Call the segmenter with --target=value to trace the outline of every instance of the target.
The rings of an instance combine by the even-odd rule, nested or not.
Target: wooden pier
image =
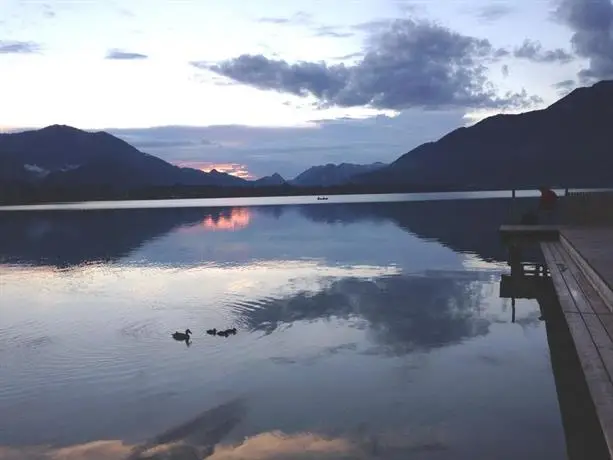
[[[557,296],[562,315],[570,333],[590,396],[598,426],[608,451],[608,458],[613,459],[613,227],[586,227],[502,226],[500,230],[501,236],[510,249],[511,277],[524,278],[523,273],[516,274],[521,268],[521,262],[516,259],[521,256],[521,244],[540,244],[547,268]]]

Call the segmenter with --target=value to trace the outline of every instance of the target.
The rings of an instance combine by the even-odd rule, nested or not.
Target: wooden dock
[[[553,283],[562,313],[571,336],[591,398],[601,434],[608,449],[608,458],[613,459],[613,239],[613,227],[592,227],[526,228],[529,226],[503,226],[500,230],[503,237],[513,249],[519,244],[528,241],[540,240],[540,244],[551,279]],[[518,261],[511,262],[513,274],[513,266],[518,267]]]
[[[531,240],[540,242],[541,241],[556,241],[559,237],[559,231],[557,226],[545,225],[502,225],[499,230],[501,236],[504,241],[517,240]]]

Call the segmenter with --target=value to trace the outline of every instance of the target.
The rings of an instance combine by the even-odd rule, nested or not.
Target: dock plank
[[[613,229],[603,228],[587,228],[583,229],[562,229],[560,240],[565,249],[576,261],[584,274],[594,286],[598,293],[604,300],[609,310],[613,311]]]
[[[605,227],[603,228],[568,228],[563,230],[562,234],[568,241],[604,279],[610,287],[613,279],[613,227]]]
[[[580,313],[564,281],[560,267],[558,264],[561,262],[557,253],[554,253],[551,247],[554,243],[544,242],[541,245],[542,250],[548,265],[554,287],[558,296],[560,305],[563,312]]]
[[[556,252],[566,269],[562,275],[565,279],[570,290],[579,298],[575,300],[581,313],[610,315],[613,313],[609,309],[592,284],[585,276],[575,261],[560,244],[553,245],[552,250]]]
[[[559,237],[559,230],[558,226],[546,225],[514,225],[509,224],[505,225],[501,225],[499,231],[503,239],[517,238],[522,239],[532,239],[540,241],[556,241]]]
[[[581,269],[560,242],[542,242],[541,246],[562,311],[570,332],[595,408],[600,427],[612,458],[613,458],[613,316],[596,290],[583,274]]]
[[[565,314],[570,331],[573,338],[586,381],[591,394],[604,437],[610,453],[613,453],[613,387],[599,353],[595,346],[586,324],[581,315],[576,313]]]

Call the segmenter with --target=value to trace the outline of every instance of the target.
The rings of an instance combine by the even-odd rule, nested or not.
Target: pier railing
[[[565,196],[560,197],[559,219],[561,224],[568,225],[595,226],[604,226],[613,225],[613,192],[609,191],[595,191],[591,192],[570,192]]]
[[[567,189],[558,194],[559,197],[555,217],[555,223],[563,225],[578,226],[613,226],[613,193],[610,189],[586,191],[576,191]],[[512,191],[512,198],[511,207],[507,224],[518,224],[523,214],[528,211],[536,211],[536,204],[529,205],[518,203],[516,191]]]

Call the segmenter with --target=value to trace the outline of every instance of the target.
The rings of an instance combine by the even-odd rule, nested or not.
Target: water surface
[[[459,459],[557,459],[565,456],[563,435],[544,326],[536,301],[518,300],[513,324],[510,300],[498,298],[500,274],[508,271],[496,229],[509,213],[509,200],[480,200],[208,208],[23,212],[0,216],[0,313],[0,455],[39,459],[52,453],[61,458],[124,458],[133,446],[149,441],[214,459],[242,458],[263,459],[295,458],[300,451],[310,458]],[[170,339],[171,332],[189,327],[194,332],[191,346]],[[234,327],[239,334],[225,338],[206,335],[206,329]],[[179,426],[163,439],[154,437]]]

